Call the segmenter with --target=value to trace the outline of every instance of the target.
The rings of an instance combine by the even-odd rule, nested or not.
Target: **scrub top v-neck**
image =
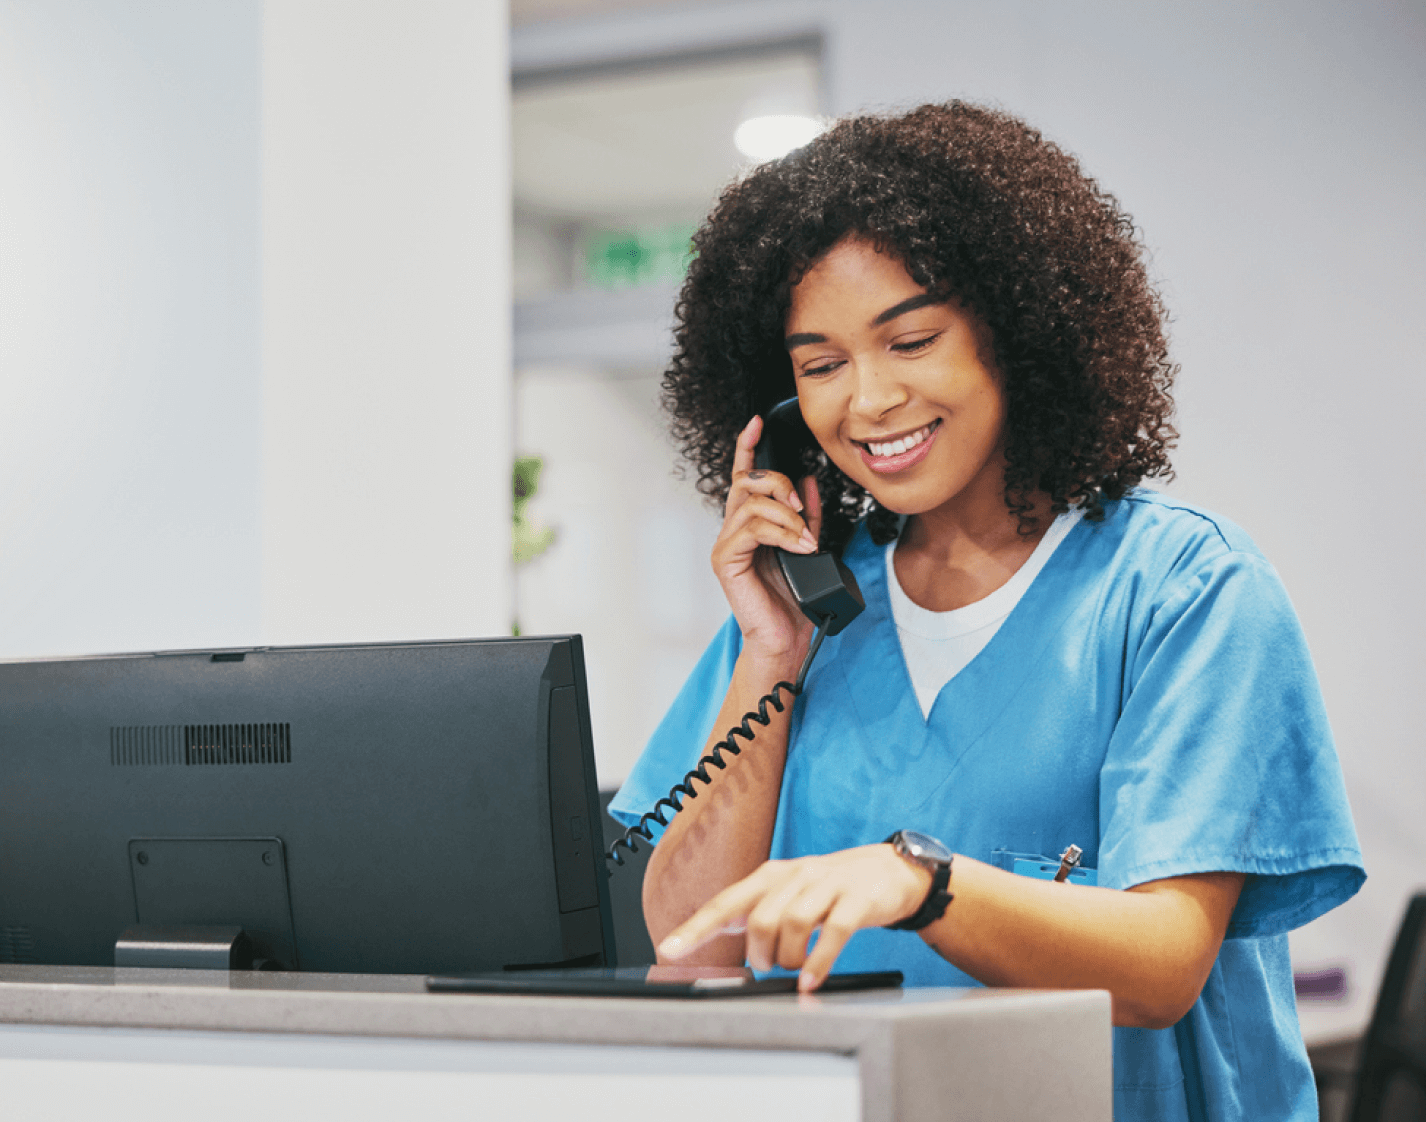
[[[941,688],[977,656],[1014,608],[1058,546],[1082,516],[1078,508],[1054,518],[1028,557],[1003,585],[975,602],[949,611],[934,611],[919,606],[901,587],[894,562],[898,541],[885,546],[887,588],[894,622],[908,673],[924,716],[928,717]]]

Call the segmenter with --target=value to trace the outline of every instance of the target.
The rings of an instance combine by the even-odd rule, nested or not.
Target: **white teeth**
[[[913,434],[895,441],[883,443],[867,442],[866,446],[875,457],[886,457],[899,455],[920,444],[929,436],[932,426],[928,425]]]

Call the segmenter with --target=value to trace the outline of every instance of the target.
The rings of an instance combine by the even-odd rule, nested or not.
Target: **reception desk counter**
[[[419,977],[135,970],[0,965],[0,1078],[7,1119],[97,1117],[165,1122],[168,1118],[559,1118],[579,1122],[606,1119],[844,1118],[865,1120],[994,1119],[1108,1120],[1112,1114],[1110,1005],[1107,993],[931,989],[693,1001],[427,994]]]

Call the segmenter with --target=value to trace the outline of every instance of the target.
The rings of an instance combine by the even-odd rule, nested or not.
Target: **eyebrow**
[[[910,311],[929,305],[944,303],[944,300],[929,293],[921,293],[901,301],[880,313],[872,322],[872,326],[881,326]],[[786,336],[784,343],[788,351],[800,346],[827,342],[827,337],[819,333],[799,333]]]
[[[878,315],[873,322],[872,326],[880,326],[910,311],[926,306],[945,302],[929,293],[922,293],[899,302]]]

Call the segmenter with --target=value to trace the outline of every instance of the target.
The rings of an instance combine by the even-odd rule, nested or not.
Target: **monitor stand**
[[[126,929],[115,943],[115,967],[147,967],[220,970],[248,970],[253,968],[252,943],[239,926],[151,926],[137,925]]]
[[[181,968],[242,969],[243,963],[260,968],[298,969],[284,846],[281,838],[135,838],[128,845],[137,926],[127,929],[116,944],[116,965],[171,966]]]

